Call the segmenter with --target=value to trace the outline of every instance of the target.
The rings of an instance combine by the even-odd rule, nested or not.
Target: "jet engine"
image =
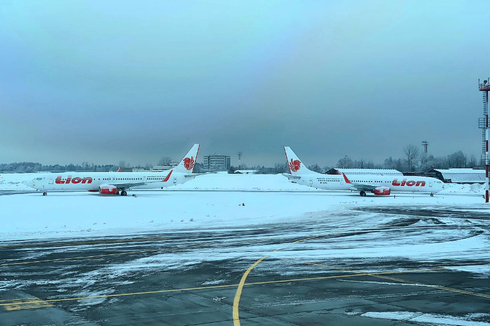
[[[101,185],[99,188],[99,193],[105,195],[116,195],[118,194],[118,190],[117,187],[110,185]]]
[[[374,189],[374,194],[376,195],[383,196],[387,196],[391,194],[391,192],[390,188],[386,187],[378,187]]]

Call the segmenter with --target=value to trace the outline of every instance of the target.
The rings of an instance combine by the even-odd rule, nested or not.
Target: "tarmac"
[[[0,325],[296,325],[414,325],[429,320],[436,324],[471,325],[490,325],[490,277],[488,272],[473,272],[471,267],[484,268],[490,263],[480,255],[439,259],[409,259],[392,255],[355,257],[341,254],[333,258],[329,253],[357,247],[389,245],[393,239],[447,244],[463,239],[490,236],[490,220],[486,214],[454,207],[443,209],[417,209],[377,207],[365,207],[352,212],[353,216],[394,217],[381,223],[373,222],[373,228],[333,228],[327,219],[311,223],[297,222],[263,225],[247,228],[149,233],[109,237],[0,242]],[[420,221],[426,221],[426,227],[420,227]]]

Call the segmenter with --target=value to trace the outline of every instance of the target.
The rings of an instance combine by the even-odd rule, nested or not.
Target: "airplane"
[[[46,196],[48,192],[79,192],[83,191],[96,192],[102,195],[116,195],[127,196],[127,189],[151,189],[162,188],[183,183],[194,178],[193,172],[199,151],[200,144],[195,144],[178,165],[169,171],[159,172],[118,172],[99,172],[67,172],[56,174],[46,174],[35,178],[30,182],[29,186],[39,191],[43,191],[43,196]]]
[[[287,163],[291,174],[286,176],[293,182],[317,188],[329,190],[358,190],[361,196],[366,196],[368,191],[378,196],[386,196],[391,194],[391,192],[422,193],[428,193],[432,196],[436,193],[444,190],[444,183],[438,179],[427,177],[419,177],[413,176],[401,178],[397,176],[369,175],[361,175],[353,177],[351,181],[343,172],[342,175],[328,175],[319,173],[309,170],[292,150],[291,147],[284,146]]]

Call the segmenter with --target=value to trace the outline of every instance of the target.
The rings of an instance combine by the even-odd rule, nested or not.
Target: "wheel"
[[[430,193],[430,197],[433,197],[434,195],[434,193]]]
[[[360,196],[366,196],[366,192],[364,191],[360,191]]]
[[[43,192],[42,196],[43,194],[43,196],[47,196],[47,192]]]
[[[121,196],[127,196],[127,192],[124,190],[122,191],[121,192]]]

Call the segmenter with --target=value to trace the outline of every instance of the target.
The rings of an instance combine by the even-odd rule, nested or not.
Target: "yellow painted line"
[[[28,309],[40,309],[49,307],[53,307],[55,306],[45,301],[38,298],[34,298],[36,299],[18,299],[14,300],[9,304],[3,305],[3,308],[7,311],[27,310]]]
[[[285,283],[305,281],[319,280],[336,279],[367,276],[380,275],[387,275],[399,273],[413,273],[422,272],[428,270],[415,270],[413,271],[406,271],[388,272],[368,273],[346,274],[341,275],[323,276],[308,278],[301,278],[281,280],[269,281],[257,282],[247,283],[244,285],[257,285],[270,284]]]
[[[248,275],[252,270],[255,266],[256,266],[266,258],[269,256],[264,256],[249,267],[245,273],[243,274],[238,286],[237,289],[234,299],[233,304],[233,320],[234,326],[240,326],[239,315],[239,303],[243,288],[244,285]]]
[[[186,288],[174,289],[160,290],[141,292],[125,293],[102,295],[89,296],[81,297],[74,297],[58,299],[37,300],[27,301],[21,303],[15,302],[17,304],[28,304],[38,302],[49,302],[47,303],[55,302],[59,302],[74,301],[95,299],[102,298],[122,297],[129,296],[134,296],[154,294],[168,293],[179,292],[183,292],[199,290],[225,288],[234,287],[239,284],[228,284],[226,285],[221,285],[198,287]],[[6,306],[12,303],[0,303],[0,306]]]
[[[116,297],[135,296],[166,293],[184,292],[200,290],[209,290],[236,287],[241,284],[222,284],[224,285],[219,285],[195,287],[175,289],[158,290],[141,292],[125,293],[101,295],[79,297],[75,297],[55,299],[47,299],[43,300],[39,299],[26,300],[20,299],[2,300],[3,302],[0,306],[6,306],[14,304],[22,305],[26,305],[34,303],[39,303],[46,302],[44,303],[61,302],[74,301]],[[416,269],[418,270],[393,271],[370,273],[361,273],[337,275],[304,278],[286,279],[282,280],[266,281],[243,283],[243,286],[248,286],[274,284],[289,283],[307,281],[350,278],[355,277],[384,275],[416,273],[436,270],[438,269]],[[263,259],[267,257],[266,255]]]
[[[239,285],[235,295],[233,309],[233,318],[234,326],[240,326],[239,313],[239,303],[241,295],[243,291],[243,285],[240,287]],[[273,252],[277,252],[286,248],[292,245],[314,239],[327,236],[335,235],[344,232],[349,232],[349,230],[336,230],[331,233],[326,233],[302,239],[293,242],[288,244],[284,247],[273,250]],[[253,268],[254,268],[266,258],[270,256],[265,256],[256,261],[253,265],[251,265],[243,275],[240,284],[244,283],[247,277]],[[381,232],[393,229],[399,229],[399,227],[394,228],[374,229],[366,230],[360,230],[363,231],[370,232],[377,231]],[[357,276],[370,276],[366,273],[364,274],[357,274]],[[343,277],[349,277],[347,274]],[[303,280],[302,278],[297,280]],[[317,279],[322,279],[321,277]]]
[[[0,302],[6,302],[13,303],[17,301],[27,301],[31,299],[19,298],[17,299],[8,299],[0,300]]]
[[[385,276],[374,276],[374,277],[391,280],[394,281],[404,283],[416,285],[432,288],[449,292],[453,292],[467,295],[480,297],[488,299],[490,299],[490,295],[481,293],[475,292],[459,289],[448,287],[417,282],[410,281],[402,279]]]
[[[251,271],[259,264],[265,259],[270,256],[264,256],[251,265],[242,276],[242,277],[236,291],[233,304],[233,308],[232,313],[234,326],[240,326],[241,324],[239,318],[239,304],[242,292],[243,292],[243,287],[248,276]],[[281,248],[274,250],[276,252],[286,248],[294,244],[325,236],[330,234],[325,233],[325,234],[318,235],[298,240],[291,243]]]
[[[89,240],[85,241],[63,242],[56,242],[38,243],[24,244],[8,245],[0,246],[0,248],[13,248],[20,247],[18,248],[29,247],[40,247],[63,246],[83,245],[96,244],[104,244],[115,243],[113,244],[122,243],[142,242],[159,241],[164,241],[172,239],[170,238],[137,238],[135,239],[124,239],[102,240]]]
[[[170,250],[188,249],[201,248],[208,246],[209,245],[198,245],[200,246],[182,247],[175,247],[159,249],[143,250],[117,253],[96,255],[71,257],[51,259],[28,261],[17,262],[0,264],[0,267],[9,266],[24,265],[42,263],[63,261],[74,260],[81,260],[86,259],[107,257],[116,256],[136,254],[143,253],[158,252],[162,252]]]
[[[369,276],[382,279],[386,279],[401,283],[411,284],[421,286],[457,293],[473,296],[481,297],[490,299],[490,295],[454,288],[411,281],[403,279],[386,276],[382,276],[386,273],[369,273],[365,276]],[[311,263],[306,264],[310,265],[328,268],[347,272],[352,273],[358,273],[358,271],[342,268],[338,268],[331,266],[321,264]],[[433,271],[449,271],[447,268],[441,267],[439,268],[422,269],[416,270],[411,270],[410,273],[424,272]],[[398,274],[404,274],[408,272],[404,271],[397,271],[395,272],[390,272],[389,275]],[[353,275],[360,275],[358,274],[350,274]]]
[[[298,240],[292,243],[293,244],[299,243],[314,239],[326,236],[327,235],[334,235],[336,234],[332,234],[324,233],[326,234],[322,234],[320,235],[314,236],[307,238]]]

